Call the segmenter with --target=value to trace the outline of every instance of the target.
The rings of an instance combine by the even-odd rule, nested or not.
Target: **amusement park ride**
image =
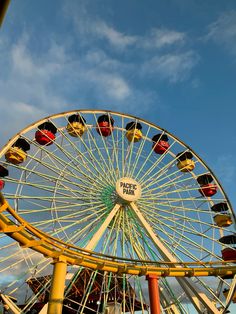
[[[189,304],[198,313],[209,313],[220,314],[227,313],[230,302],[236,302],[236,253],[235,214],[223,189],[216,177],[199,156],[179,139],[162,128],[137,117],[116,112],[100,110],[76,110],[47,117],[30,125],[15,135],[0,151],[0,210],[0,302],[3,313],[91,314],[96,313],[117,314],[121,313],[182,314],[189,313]],[[1,0],[0,5],[0,25],[1,25],[10,0]]]
[[[227,313],[230,303],[236,301],[235,287],[236,283],[235,216],[226,194],[215,176],[199,156],[179,139],[162,128],[137,117],[116,112],[100,110],[78,110],[50,116],[32,124],[15,135],[0,151],[0,185],[3,193],[0,202],[1,257],[0,262],[0,272],[1,298],[5,313],[152,313],[188,313],[189,303],[199,313]]]

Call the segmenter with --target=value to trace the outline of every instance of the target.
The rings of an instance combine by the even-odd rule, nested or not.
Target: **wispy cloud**
[[[130,110],[139,107],[141,112],[141,105],[145,102],[147,110],[151,103],[156,100],[155,93],[150,96],[150,91],[139,91],[127,78],[133,70],[133,64],[127,64],[120,60],[113,58],[102,50],[94,48],[78,55],[76,57],[70,52],[70,48],[65,45],[58,45],[53,39],[46,50],[40,54],[36,54],[30,50],[30,38],[28,34],[23,34],[13,46],[8,42],[5,48],[9,52],[5,56],[5,58],[0,60],[0,68],[8,74],[0,78],[0,91],[1,95],[0,104],[1,109],[0,124],[0,128],[1,134],[9,136],[14,134],[32,122],[50,114],[71,109],[67,104],[72,103],[78,104],[83,103],[89,107],[99,106],[104,109],[104,104],[109,104],[109,109],[114,109],[122,111],[126,111],[128,104]],[[11,121],[11,124],[5,125],[6,120]],[[89,104],[87,99],[93,101],[93,105]],[[0,42],[0,49],[3,48]],[[2,45],[7,43],[2,41]],[[0,141],[1,145],[5,143]]]
[[[124,86],[124,79],[131,71],[137,71],[137,69],[141,69],[137,74],[138,78],[146,77],[148,75],[158,74],[160,79],[169,81],[173,83],[181,82],[188,78],[193,68],[197,65],[199,58],[198,54],[186,46],[189,42],[187,34],[174,29],[169,29],[164,27],[158,28],[152,28],[142,35],[138,34],[128,34],[120,31],[110,22],[103,20],[97,16],[95,18],[90,15],[85,3],[75,4],[74,2],[66,5],[65,9],[65,13],[68,19],[73,22],[76,36],[79,36],[78,40],[82,43],[86,42],[90,47],[98,45],[98,40],[103,40],[102,45],[107,55],[112,55],[116,50],[116,58],[119,59],[120,68],[128,70],[122,78],[122,86]],[[127,66],[127,61],[123,57],[125,55],[132,56]],[[131,91],[126,88],[124,95],[129,96]],[[116,80],[113,81],[120,86],[121,80]],[[119,75],[121,77],[121,71],[116,69]],[[112,65],[110,62],[109,66],[114,66],[114,59]],[[102,57],[95,54],[95,58]],[[107,56],[107,59],[112,59],[111,57]],[[115,97],[117,93],[113,93]]]
[[[192,51],[189,51],[181,53],[171,53],[163,55],[158,56],[158,55],[149,60],[144,63],[142,67],[142,71],[146,74],[159,76],[159,79],[164,79],[168,80],[173,83],[185,80],[189,76],[191,71],[195,66],[198,63],[199,57],[197,54]]]
[[[153,48],[159,49],[173,45],[179,44],[183,44],[184,43],[186,38],[186,34],[182,32],[178,32],[178,31],[161,28],[160,29],[154,28],[145,37],[140,37],[138,42],[136,44],[144,48],[155,49]]]
[[[206,37],[207,40],[211,40],[215,42],[217,44],[224,47],[227,51],[235,56],[236,56],[236,10],[231,10],[233,11],[223,13],[215,22],[211,23],[208,27],[208,33]]]
[[[188,39],[186,34],[173,29],[161,28],[151,28],[145,35],[126,33],[118,29],[108,21],[88,12],[85,1],[78,9],[78,2],[66,2],[66,8],[63,12],[68,19],[73,24],[74,30],[67,34],[66,41],[63,35],[58,39],[52,33],[47,39],[47,43],[43,44],[44,49],[37,51],[33,49],[32,42],[33,30],[29,33],[25,32],[15,40],[11,42],[11,38],[0,37],[0,50],[1,54],[0,65],[2,75],[0,79],[1,106],[0,127],[1,133],[13,135],[31,122],[50,114],[74,108],[80,104],[97,107],[117,110],[139,114],[146,112],[154,105],[161,109],[161,104],[158,94],[158,90],[153,91],[148,87],[140,88],[143,81],[153,76],[172,83],[182,82],[189,77],[198,60],[194,51],[187,49],[185,45]],[[11,125],[3,125],[6,119],[11,120]],[[42,38],[43,34],[39,38],[39,47]],[[75,103],[74,107],[67,105]]]
[[[94,23],[94,32],[98,34],[101,38],[103,38],[107,39],[110,44],[115,46],[119,48],[124,48],[128,46],[132,45],[136,43],[139,37],[127,35],[116,30],[103,21],[98,21]]]

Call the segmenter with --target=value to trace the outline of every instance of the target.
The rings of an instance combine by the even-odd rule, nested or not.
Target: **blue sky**
[[[0,144],[2,145],[13,135],[28,124],[47,115],[76,108],[96,108],[116,110],[136,115],[151,121],[170,131],[191,146],[207,163],[214,171],[226,190],[232,202],[236,204],[235,190],[236,174],[235,158],[236,154],[236,127],[235,123],[236,75],[236,6],[235,0],[221,1],[200,1],[188,0],[148,1],[78,0],[62,1],[30,0],[16,1],[12,0],[0,35],[0,79],[1,135]]]
[[[161,1],[153,0],[140,1],[88,0],[84,1],[42,0],[12,0],[0,34],[0,118],[1,146],[17,132],[32,122],[51,114],[74,109],[95,108],[108,109],[132,114],[153,122],[174,134],[195,150],[214,172],[221,182],[233,205],[236,209],[235,185],[236,181],[236,126],[235,122],[236,110],[236,0],[165,0]]]

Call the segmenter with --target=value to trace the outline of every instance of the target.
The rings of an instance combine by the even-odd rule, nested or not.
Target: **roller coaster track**
[[[19,243],[22,248],[30,248],[42,254],[46,257],[54,260],[63,261],[70,265],[84,266],[96,270],[108,271],[115,273],[135,275],[143,276],[144,275],[154,274],[160,277],[173,277],[216,276],[236,275],[236,266],[232,265],[235,261],[199,262],[171,262],[161,261],[157,262],[142,260],[134,260],[116,257],[98,253],[80,248],[76,246],[66,243],[43,232],[33,226],[25,220],[20,217],[4,198],[3,195],[0,195],[0,232],[4,233]]]

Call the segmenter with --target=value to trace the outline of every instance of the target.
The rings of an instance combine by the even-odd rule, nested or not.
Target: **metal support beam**
[[[65,283],[67,267],[67,263],[63,260],[60,259],[56,261],[55,260],[54,265],[53,274],[51,284],[50,294],[49,298],[48,309],[47,314],[61,314],[62,312],[64,296]]]
[[[85,248],[87,250],[93,250],[96,246],[99,241],[106,230],[108,226],[120,208],[121,206],[120,204],[116,204],[109,214],[106,218],[102,225],[100,227],[97,231],[93,236]]]
[[[155,275],[149,274],[151,275],[147,275],[146,278],[148,281],[149,296],[150,302],[150,306],[151,314],[161,314],[160,301],[159,289],[158,282],[158,277]]]
[[[176,278],[182,288],[188,297],[191,301],[198,313],[202,314],[203,309],[207,309],[209,313],[220,314],[220,311],[216,307],[214,303],[203,293],[199,291],[199,290],[196,286],[190,279],[186,278]],[[134,202],[131,202],[130,205],[132,209],[139,221],[149,236],[153,243],[165,260],[170,261],[168,262],[178,263],[177,259],[170,252],[156,235],[149,224],[144,217],[138,207]],[[178,268],[179,267],[181,270],[180,266],[175,266]]]
[[[12,298],[8,296],[3,294],[0,294],[0,298],[2,299],[3,303],[7,308],[8,313],[16,314],[20,314],[22,313],[21,309],[17,307],[17,305],[10,299]]]

